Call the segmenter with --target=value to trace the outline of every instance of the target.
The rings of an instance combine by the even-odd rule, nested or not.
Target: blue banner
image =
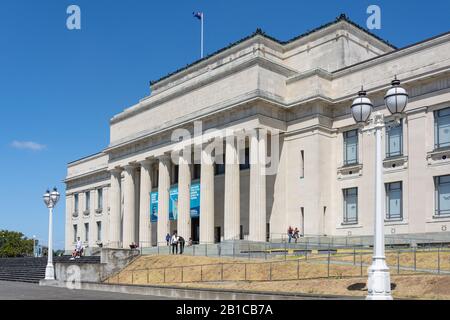
[[[158,192],[155,191],[150,193],[150,214],[151,222],[157,222],[158,210]]]
[[[171,187],[169,191],[169,220],[177,220],[178,214],[178,186],[173,186],[175,187]]]
[[[191,218],[198,218],[200,215],[200,184],[201,183],[197,182],[193,184],[192,183],[190,190],[190,214]]]
[[[191,218],[198,218],[200,215],[200,183],[196,182],[191,185],[190,192],[190,214]],[[178,214],[178,186],[172,186],[169,191],[169,220],[177,220]],[[158,192],[156,191],[150,193],[150,208],[151,222],[157,222],[158,218]]]

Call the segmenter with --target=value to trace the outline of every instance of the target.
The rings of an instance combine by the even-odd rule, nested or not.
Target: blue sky
[[[252,33],[259,27],[272,36],[284,41],[333,20],[341,13],[345,13],[355,22],[364,26],[368,17],[366,10],[369,5],[375,4],[381,7],[382,28],[372,32],[398,46],[402,47],[450,30],[450,1],[325,1],[203,0],[153,1],[135,0],[0,0],[0,166],[2,170],[0,189],[0,228],[21,231],[30,237],[36,235],[43,243],[47,242],[48,214],[41,197],[47,187],[57,186],[63,193],[67,162],[98,152],[108,145],[109,132],[108,123],[110,118],[149,93],[149,81],[157,79],[194,61],[199,58],[199,21],[192,17],[192,11],[203,11],[205,15],[205,53],[209,54]],[[63,196],[55,211],[55,248],[62,248],[64,244],[64,220],[65,200]],[[70,31],[66,28],[66,9],[71,3],[81,7],[82,30]]]

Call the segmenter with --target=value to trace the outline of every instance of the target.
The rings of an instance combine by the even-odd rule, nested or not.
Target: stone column
[[[266,178],[265,171],[266,149],[266,139],[265,130],[257,129],[250,137],[250,189],[249,196],[250,200],[249,213],[249,240],[265,242],[266,240]]]
[[[129,245],[135,241],[135,202],[136,197],[135,196],[135,167],[131,165],[126,165],[125,168],[124,192],[124,202],[123,225],[123,248],[129,249]]]
[[[151,229],[152,225],[150,219],[150,195],[152,182],[151,179],[151,160],[146,160],[141,162],[140,196],[139,221],[139,247],[152,247],[151,238],[152,231]]]
[[[65,224],[66,222],[65,229],[65,250],[73,250],[73,242],[74,237],[73,232],[73,211],[74,211],[72,206],[73,202],[73,195],[71,194],[66,194],[66,215]]]
[[[214,173],[214,169],[212,151],[207,148],[202,149],[201,168],[200,191],[200,243],[214,243]]]
[[[157,231],[157,235],[158,245],[164,245],[166,241],[165,239],[166,235],[169,231],[169,199],[170,177],[170,158],[167,154],[163,156],[159,157],[159,167],[158,190],[158,212]]]
[[[236,145],[236,136],[231,136],[226,138],[225,174],[224,217],[224,234],[225,240],[240,240],[240,173],[238,151]]]
[[[179,168],[178,191],[178,208],[177,229],[178,235],[183,237],[187,242],[191,235],[191,229],[190,206],[190,195],[191,177],[191,173],[190,164],[191,154],[184,154],[186,150],[183,150],[183,155],[180,155],[179,160]]]
[[[121,175],[122,169],[114,169],[110,171],[111,173],[111,184],[109,196],[110,215],[109,218],[109,247],[114,248],[119,248],[121,243],[120,239],[121,231]],[[77,227],[81,229],[81,225]]]

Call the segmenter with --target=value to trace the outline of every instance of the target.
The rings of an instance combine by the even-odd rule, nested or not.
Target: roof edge
[[[257,36],[262,36],[267,39],[271,40],[280,45],[286,45],[300,39],[310,35],[318,31],[338,23],[344,21],[355,27],[360,30],[379,41],[390,47],[395,50],[399,49],[398,48],[386,40],[378,36],[371,32],[349,19],[347,15],[342,13],[334,20],[299,35],[286,41],[282,41],[276,38],[269,35],[260,28],[257,28],[255,32],[216,51],[212,53],[201,59],[197,60],[192,63],[187,65],[156,80],[150,80],[150,86],[155,85],[177,74],[203,62],[219,54],[244,42]]]

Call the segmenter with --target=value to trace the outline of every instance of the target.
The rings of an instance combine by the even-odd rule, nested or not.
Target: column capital
[[[166,162],[171,160],[171,158],[169,154],[164,153],[164,154],[156,156],[156,159],[161,162]]]
[[[108,170],[111,174],[116,175],[120,174],[123,170],[124,169],[120,167],[116,167]]]
[[[132,163],[128,164],[124,166],[124,170],[128,173],[129,172],[131,172],[137,168],[137,167],[136,163]]]
[[[152,164],[155,161],[151,158],[147,158],[147,159],[140,161],[137,163],[142,167],[149,168]]]

